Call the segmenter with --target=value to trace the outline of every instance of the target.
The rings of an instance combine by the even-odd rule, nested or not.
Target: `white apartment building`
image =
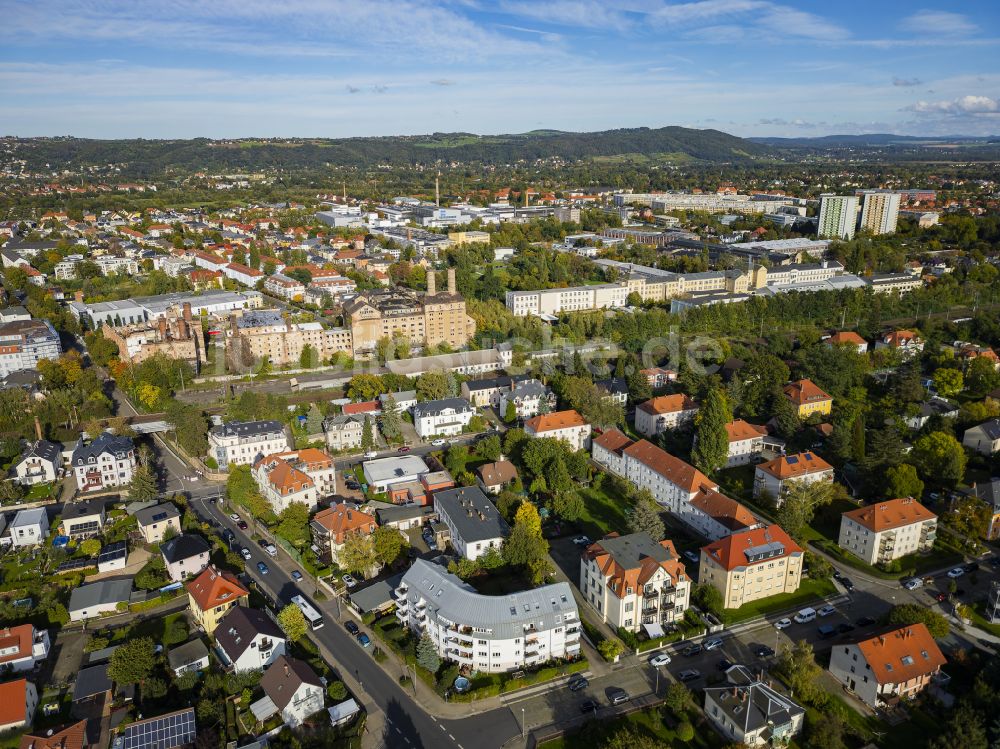
[[[535,378],[514,383],[510,390],[504,390],[500,391],[499,415],[504,418],[507,412],[508,404],[513,404],[518,418],[525,419],[538,415],[539,413],[551,411],[556,406],[556,398],[552,390]]]
[[[81,439],[74,449],[71,458],[71,466],[80,492],[96,491],[110,487],[124,486],[130,483],[137,465],[136,453],[131,438],[115,435],[110,432],[103,432],[87,445]]]
[[[209,455],[215,458],[221,470],[228,470],[230,466],[251,465],[264,456],[288,451],[292,449],[283,424],[277,421],[260,421],[246,422],[232,421],[223,425],[211,427],[208,435]]]
[[[650,636],[656,636],[682,619],[689,605],[691,582],[672,542],[668,540],[657,542],[645,532],[622,536],[609,536],[589,546],[581,558],[579,587],[585,599],[612,628],[620,627],[633,632],[645,627]]]
[[[817,236],[843,239],[848,240],[854,237],[857,222],[858,206],[858,196],[838,196],[831,194],[822,194],[821,200]]]
[[[579,614],[570,584],[562,582],[503,596],[485,596],[440,566],[418,557],[404,576],[394,593],[397,619],[419,636],[427,634],[434,643],[441,658],[476,671],[492,673],[508,672],[542,664],[553,659],[576,658],[580,655],[580,625]]]
[[[693,399],[683,393],[656,397],[638,405],[635,410],[634,422],[636,431],[648,437],[654,437],[669,429],[674,429],[691,422],[694,418],[698,411],[698,406]]]
[[[464,428],[471,420],[475,412],[469,403],[463,398],[448,398],[440,400],[418,403],[413,409],[413,421],[416,433],[423,439],[437,435],[454,435],[461,434]]]
[[[509,531],[508,525],[496,508],[478,486],[454,488],[436,492],[433,496],[433,503],[441,521],[448,527],[453,549],[464,558],[475,560],[487,553],[490,548],[500,549]]]
[[[809,484],[819,481],[833,481],[834,468],[820,457],[808,451],[797,454],[782,456],[756,466],[753,492],[755,497],[769,496],[779,504],[795,481]]]
[[[252,474],[261,494],[271,506],[275,514],[279,514],[295,502],[303,504],[311,510],[316,507],[320,498],[336,493],[336,473],[333,459],[326,453],[315,448],[305,448],[298,451],[285,452],[264,456],[253,465]]]
[[[937,517],[914,498],[899,498],[863,507],[843,513],[839,536],[838,545],[870,565],[885,564],[910,554],[930,550],[936,537]]]
[[[625,307],[629,290],[627,282],[586,286],[537,290],[529,291],[507,291],[506,296],[506,305],[515,316],[542,315],[557,315],[567,312]]]
[[[763,449],[763,440],[767,433],[766,427],[751,424],[741,419],[737,419],[725,425],[728,442],[728,450],[726,467],[749,464],[754,458],[760,455]]]
[[[717,489],[717,484],[692,466],[645,440],[640,440],[621,448],[626,479],[638,488],[649,490],[658,503],[683,519],[690,511],[689,504],[702,488]]]
[[[699,583],[711,585],[722,593],[725,608],[738,608],[745,603],[784,593],[796,592],[800,584],[804,552],[778,525],[772,525],[732,534],[703,547],[700,554]]]
[[[363,422],[349,415],[341,414],[324,420],[323,425],[327,447],[332,450],[340,451],[360,448],[363,435]]]
[[[860,224],[860,230],[866,230],[875,235],[895,233],[897,226],[901,196],[898,192],[884,191],[867,191],[862,194],[862,204]]]
[[[576,410],[571,409],[551,413],[538,415],[524,422],[524,430],[531,437],[553,438],[560,439],[568,443],[572,450],[576,451],[588,449],[590,444],[591,427]]]
[[[21,370],[34,370],[42,359],[57,360],[62,352],[59,336],[49,320],[17,319],[0,324],[0,378],[6,377],[13,372]]]

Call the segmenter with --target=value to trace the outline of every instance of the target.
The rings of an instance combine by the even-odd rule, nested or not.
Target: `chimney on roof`
[[[454,268],[449,268],[447,273],[448,291],[449,294],[455,294],[457,289],[456,278],[456,272]]]
[[[182,307],[183,311],[183,318],[186,323],[191,323],[192,319],[192,310],[190,302],[185,302]]]
[[[43,438],[42,428],[37,414],[34,418],[34,422],[36,437],[37,440],[42,440]]]
[[[436,273],[432,268],[427,274],[426,278],[427,284],[427,291],[426,295],[429,297],[435,296],[436,292]]]

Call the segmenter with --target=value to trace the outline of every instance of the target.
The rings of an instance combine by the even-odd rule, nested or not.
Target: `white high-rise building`
[[[896,232],[901,195],[896,192],[872,191],[863,193],[860,229],[867,230],[874,235],[889,234]]]
[[[822,194],[817,236],[848,240],[854,237],[857,222],[858,196],[838,196],[830,194]]]

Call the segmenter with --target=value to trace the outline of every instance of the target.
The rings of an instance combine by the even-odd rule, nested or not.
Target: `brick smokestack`
[[[456,272],[454,268],[449,268],[447,273],[448,285],[448,294],[455,294],[457,285],[456,284]]]
[[[431,297],[436,295],[436,274],[433,269],[429,269],[426,276],[427,284],[427,296]]]
[[[165,340],[167,336],[167,322],[165,317],[160,317],[158,321],[159,333],[161,340]]]
[[[191,305],[188,301],[183,304],[183,318],[186,323],[190,324],[192,321],[192,310]]]
[[[34,422],[36,437],[37,440],[41,441],[43,438],[43,434],[41,425],[37,414],[34,418]]]

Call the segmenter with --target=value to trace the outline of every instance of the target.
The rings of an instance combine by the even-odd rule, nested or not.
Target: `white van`
[[[810,607],[806,607],[797,612],[797,613],[793,618],[795,622],[801,624],[811,622],[816,619],[817,613],[815,609]]]

